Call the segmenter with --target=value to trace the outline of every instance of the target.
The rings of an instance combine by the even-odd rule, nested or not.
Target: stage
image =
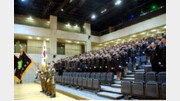
[[[41,88],[40,84],[34,83],[27,83],[23,84],[14,84],[14,100],[76,100],[76,99],[63,94],[58,92],[56,92],[56,97],[54,98],[50,98],[50,97],[45,95],[45,94],[40,92]]]

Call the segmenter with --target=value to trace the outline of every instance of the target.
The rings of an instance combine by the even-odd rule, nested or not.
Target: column
[[[91,25],[88,23],[84,23],[85,30],[85,34],[86,34],[88,38],[86,42],[85,51],[86,52],[91,51]]]
[[[52,55],[56,55],[57,53],[57,40],[56,36],[57,30],[57,17],[56,16],[50,15],[50,28],[51,32],[50,45],[50,54]]]

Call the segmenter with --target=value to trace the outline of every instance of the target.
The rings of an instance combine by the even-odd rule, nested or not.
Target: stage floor
[[[61,93],[56,92],[56,97],[54,98],[50,98],[50,97],[45,95],[45,94],[40,92],[41,88],[41,86],[39,84],[35,83],[29,83],[25,84],[14,84],[14,100],[77,100],[73,98],[68,96]]]

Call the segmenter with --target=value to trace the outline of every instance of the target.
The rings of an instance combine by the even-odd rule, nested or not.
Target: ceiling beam
[[[63,2],[59,4],[59,5],[54,13],[54,15],[57,15],[58,12],[71,0],[64,0]]]
[[[49,2],[44,8],[44,10],[42,14],[42,17],[46,16],[47,12],[52,8],[56,5],[55,4],[53,0],[49,0]]]

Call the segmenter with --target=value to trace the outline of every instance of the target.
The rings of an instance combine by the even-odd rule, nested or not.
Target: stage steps
[[[121,79],[123,80],[117,80],[116,81],[117,77],[116,74],[114,78],[114,83],[109,86],[101,85],[101,89],[100,92],[97,93],[98,96],[107,97],[107,98],[116,99],[124,99],[124,97],[122,93],[121,92],[121,81],[124,80],[133,81],[135,80],[135,73],[138,72],[144,72],[144,69],[136,69],[138,70],[133,71],[135,72],[127,73],[127,75],[126,75]]]
[[[111,84],[112,87],[121,88],[121,84]]]
[[[118,88],[110,86],[105,86],[101,85],[101,91],[103,91],[115,93],[121,94],[121,88]]]
[[[133,72],[145,72],[144,69],[137,69]]]
[[[114,93],[110,92],[102,91],[100,92],[98,92],[97,95],[100,96],[109,98],[114,99],[120,99],[125,97],[121,94]]]

